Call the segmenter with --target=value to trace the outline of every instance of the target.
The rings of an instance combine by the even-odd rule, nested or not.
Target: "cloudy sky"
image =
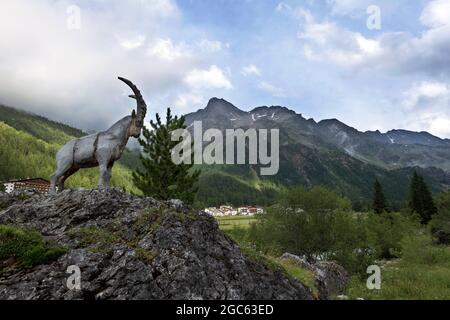
[[[136,82],[146,98],[151,116],[169,106],[177,113],[187,113],[204,107],[212,96],[225,98],[244,110],[263,105],[283,105],[314,119],[336,118],[361,130],[402,128],[417,131],[427,130],[438,136],[450,138],[450,0],[286,0],[281,2],[272,0],[75,0],[0,0],[0,103],[24,109],[85,129],[103,129],[120,117],[130,113],[134,103],[127,97],[129,90],[115,78],[120,74]]]

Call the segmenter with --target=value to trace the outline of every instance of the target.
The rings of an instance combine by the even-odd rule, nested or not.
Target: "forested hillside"
[[[32,137],[51,143],[62,144],[74,137],[80,137],[86,134],[82,132],[82,131],[64,124],[53,121],[41,116],[28,113],[12,108],[0,105],[0,122],[3,122],[17,130],[29,133]]]

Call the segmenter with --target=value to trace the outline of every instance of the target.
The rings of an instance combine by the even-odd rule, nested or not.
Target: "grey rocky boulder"
[[[3,210],[15,203],[18,203],[27,199],[31,198],[32,196],[39,195],[40,193],[36,191],[32,190],[25,190],[18,192],[19,191],[15,191],[12,193],[0,192],[0,210]]]
[[[66,253],[53,261],[27,269],[13,267],[0,272],[0,299],[218,299],[312,299],[311,291],[301,283],[285,275],[282,271],[271,268],[246,256],[231,239],[220,231],[215,219],[201,212],[193,211],[178,201],[159,202],[149,198],[141,198],[114,189],[107,193],[96,190],[67,190],[55,196],[35,195],[28,199],[17,200],[0,213],[0,224],[36,229],[45,239],[68,249]],[[67,284],[68,277],[67,268],[74,265],[81,269],[81,290],[69,290]]]
[[[313,273],[315,278],[315,283],[319,293],[319,299],[327,300],[344,294],[348,283],[348,273],[343,267],[332,261],[318,261],[311,263],[300,257],[289,253],[284,253],[281,258],[293,261],[296,265]]]

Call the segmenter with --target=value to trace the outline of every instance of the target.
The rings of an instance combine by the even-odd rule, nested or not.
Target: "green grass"
[[[282,272],[292,279],[296,279],[311,289],[313,296],[318,297],[318,289],[316,288],[314,274],[310,271],[302,268],[295,264],[292,260],[277,258],[267,254],[264,254],[256,250],[248,240],[247,227],[241,227],[235,226],[231,228],[227,227],[222,230],[233,239],[237,243],[244,254],[252,261],[263,264],[271,270],[274,271],[278,271]],[[228,219],[221,219],[230,221],[231,217],[218,217],[221,218],[230,218]],[[240,218],[252,218],[250,217],[237,217]],[[255,217],[254,219],[250,222],[255,222]]]
[[[226,216],[222,217],[216,217],[217,220],[219,224],[220,229],[226,231],[224,230],[229,230],[234,228],[236,227],[241,228],[245,228],[245,229],[249,228],[251,224],[256,222],[257,218],[253,216]]]
[[[311,289],[314,296],[317,298],[319,293],[315,283],[315,277],[313,272],[304,269],[298,266],[294,261],[286,259],[276,258],[270,257],[274,262],[279,264],[285,271],[289,276],[299,281]]]
[[[156,257],[158,256],[158,252],[152,249],[151,250],[147,250],[142,248],[138,248],[135,250],[138,258],[149,264],[151,264]]]
[[[61,247],[51,244],[44,239],[41,234],[33,230],[4,225],[0,225],[0,261],[13,258],[18,265],[22,267],[31,267],[51,261],[56,259],[67,251],[66,248]]]
[[[68,233],[70,237],[79,239],[82,247],[92,247],[92,252],[107,252],[111,250],[112,246],[116,243],[120,241],[120,237],[116,234],[114,232],[96,227],[87,227],[83,228],[71,229]]]
[[[382,277],[381,290],[368,290],[366,287],[366,279],[362,279],[358,277],[353,277],[349,286],[348,293],[349,297],[354,299],[360,297],[367,299],[376,299],[389,300],[393,299],[402,300],[419,300],[450,299],[450,247],[433,245],[429,236],[423,235],[412,236],[404,240],[403,245],[403,253],[402,258],[393,262],[386,264],[382,270],[381,277]]]

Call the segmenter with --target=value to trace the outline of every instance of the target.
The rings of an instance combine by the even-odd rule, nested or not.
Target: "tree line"
[[[428,224],[431,220],[433,216],[437,213],[437,209],[430,191],[422,176],[417,173],[417,171],[414,171],[410,184],[409,191],[408,208],[414,213],[419,215],[422,224]],[[376,179],[374,184],[373,203],[373,211],[378,214],[390,211],[389,207],[380,182]]]

